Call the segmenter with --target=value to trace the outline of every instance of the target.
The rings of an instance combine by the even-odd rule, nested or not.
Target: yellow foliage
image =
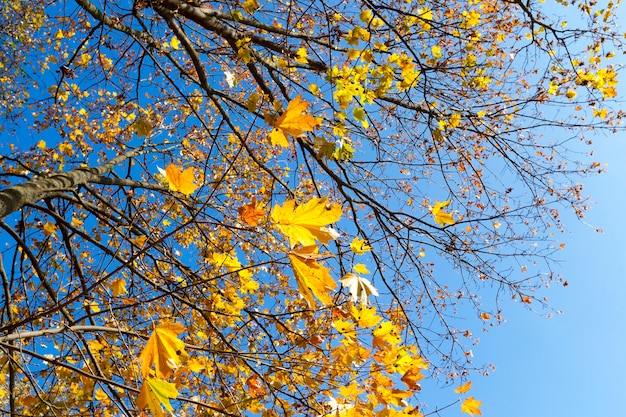
[[[173,191],[178,191],[187,196],[191,195],[199,186],[195,182],[195,172],[193,167],[190,167],[181,172],[180,168],[173,164],[169,164],[165,170],[158,168],[161,174],[164,175],[168,182],[169,188]]]
[[[158,378],[146,378],[141,388],[137,401],[137,407],[141,410],[147,408],[157,417],[166,417],[162,410],[161,403],[168,411],[172,412],[173,410],[169,400],[178,396],[179,394],[174,384]]]
[[[316,305],[314,296],[325,305],[332,305],[332,298],[330,293],[338,286],[330,274],[330,269],[323,266],[315,260],[316,246],[309,246],[289,253],[289,258],[291,262],[298,288],[300,293],[307,303],[310,309]]]
[[[295,137],[302,135],[305,132],[313,130],[317,124],[316,118],[306,113],[309,104],[299,95],[290,101],[286,109],[280,117],[273,123],[274,129],[270,134],[270,138],[272,145],[278,145],[286,148],[290,145],[287,139],[287,135]]]
[[[172,365],[177,365],[181,362],[179,358],[184,354],[185,344],[176,336],[185,330],[183,324],[167,322],[155,328],[139,358],[141,363],[141,373],[146,378],[154,364],[156,377],[168,378],[173,372]]]
[[[332,228],[325,226],[331,223],[338,221],[342,213],[341,206],[335,203],[329,203],[326,198],[314,198],[302,205],[295,207],[295,200],[288,200],[282,206],[276,205],[272,211],[271,215],[273,220],[278,227],[289,239],[292,248],[298,244],[305,246],[310,246],[315,244],[317,240],[325,244],[330,240],[337,237],[337,233]]]
[[[470,416],[477,415],[482,415],[481,411],[479,408],[482,404],[482,402],[477,400],[472,396],[465,399],[461,405],[461,408],[462,412],[469,414]]]

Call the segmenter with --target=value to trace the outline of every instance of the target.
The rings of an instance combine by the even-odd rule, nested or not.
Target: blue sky
[[[569,282],[569,287],[554,286],[545,292],[553,306],[564,313],[549,319],[529,311],[519,304],[509,303],[505,311],[508,322],[480,336],[481,342],[473,351],[476,363],[491,362],[498,368],[487,377],[473,377],[472,395],[484,402],[482,408],[483,416],[532,417],[588,416],[621,415],[626,387],[626,356],[623,352],[626,336],[623,329],[626,318],[626,303],[625,250],[626,224],[622,217],[626,200],[626,133],[619,132],[610,136],[601,136],[594,139],[595,159],[609,165],[608,173],[583,179],[587,193],[597,202],[583,221],[571,220],[567,223],[570,234],[565,239],[567,245],[562,254],[563,263],[557,268]],[[462,415],[457,407],[456,412],[443,415]],[[595,227],[603,228],[603,233],[596,233]]]

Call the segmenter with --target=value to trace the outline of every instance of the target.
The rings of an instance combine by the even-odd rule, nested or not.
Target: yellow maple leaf
[[[191,195],[199,186],[195,183],[194,167],[190,167],[181,172],[180,168],[173,164],[169,164],[165,170],[158,168],[159,172],[167,179],[169,187],[172,191],[178,191],[187,196]]]
[[[330,293],[338,286],[329,273],[330,269],[323,266],[315,260],[317,247],[315,246],[309,246],[290,252],[288,256],[291,262],[298,288],[300,293],[307,302],[310,309],[316,305],[314,296],[321,302],[326,305],[332,304],[332,298]]]
[[[251,226],[257,226],[258,222],[261,218],[265,216],[266,212],[261,208],[260,204],[256,202],[256,197],[252,197],[251,202],[238,208],[239,215],[243,221],[247,224]]]
[[[49,236],[54,236],[56,233],[58,229],[58,226],[51,222],[47,222],[43,225],[44,235]]]
[[[295,200],[286,201],[282,206],[276,205],[272,211],[272,218],[279,228],[289,239],[292,248],[299,243],[304,246],[309,246],[314,245],[317,240],[325,244],[330,240],[336,238],[338,235],[336,231],[326,225],[338,221],[342,214],[341,205],[334,203],[328,203],[326,198],[314,198],[304,204],[295,208]]]
[[[295,137],[299,136],[307,131],[312,131],[317,124],[316,119],[312,116],[305,113],[309,104],[299,95],[290,101],[286,109],[280,117],[273,123],[274,129],[270,134],[270,138],[272,145],[278,145],[286,148],[290,145],[287,139],[287,135]]]
[[[127,293],[126,282],[123,278],[118,278],[114,280],[109,285],[112,291],[113,295],[115,297],[123,295]]]
[[[364,264],[358,263],[360,264],[355,264],[353,267],[354,272],[355,272],[358,274],[370,274],[370,272]]]
[[[376,307],[370,307],[362,306],[358,309],[355,305],[351,305],[351,313],[353,317],[356,321],[360,327],[365,328],[374,327],[383,319],[376,314]]]
[[[448,206],[451,201],[447,200],[441,203],[437,200],[434,206],[429,206],[429,209],[433,215],[436,223],[442,226],[456,224],[452,214],[443,211],[443,208]]]
[[[171,40],[170,41],[170,45],[174,50],[178,50],[180,47],[180,41],[176,36],[172,36]]]
[[[141,371],[143,376],[146,377],[150,371],[153,364],[155,366],[156,376],[166,378],[172,373],[172,368],[171,364],[177,365],[182,361],[178,358],[184,354],[185,344],[176,336],[185,330],[183,324],[167,322],[155,328],[139,358],[141,363]]]
[[[371,251],[371,246],[365,244],[365,240],[357,237],[355,237],[352,242],[351,241],[350,247],[353,253],[360,255],[365,253],[369,251]]]
[[[251,269],[245,269],[242,265],[238,260],[235,254],[231,255],[226,253],[212,253],[212,260],[215,265],[227,268],[228,272],[233,272],[237,271],[239,276],[245,278],[251,278],[253,274]]]
[[[471,381],[469,381],[455,389],[454,392],[460,394],[468,392],[471,388]]]
[[[462,412],[466,413],[472,416],[475,415],[482,415],[481,411],[479,408],[482,404],[482,402],[477,400],[472,396],[465,399],[461,405],[461,408]]]
[[[137,401],[137,407],[142,410],[148,407],[155,417],[166,417],[161,407],[161,403],[168,411],[172,412],[173,408],[169,400],[172,398],[176,398],[179,394],[174,384],[158,378],[147,378],[142,385]]]

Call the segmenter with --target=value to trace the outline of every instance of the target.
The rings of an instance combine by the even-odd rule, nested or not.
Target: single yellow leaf
[[[370,272],[364,264],[358,263],[360,264],[355,264],[353,267],[354,272],[358,273],[359,274],[370,274]]]
[[[308,246],[289,253],[289,258],[291,262],[298,288],[300,293],[307,302],[308,306],[311,308],[315,306],[315,301],[314,296],[325,305],[332,305],[332,298],[330,293],[338,286],[329,273],[330,269],[325,267],[319,263],[311,256],[316,254],[317,246]]]
[[[153,364],[154,364],[157,377],[167,378],[172,372],[171,362],[177,365],[181,362],[179,357],[184,354],[185,344],[176,336],[185,330],[184,325],[177,323],[170,323],[168,322],[155,328],[139,358],[141,363],[141,371],[144,378],[148,375]]]
[[[169,400],[178,396],[179,394],[174,384],[158,378],[146,378],[141,388],[137,401],[137,407],[142,410],[148,407],[155,417],[165,417],[161,405],[171,412],[173,408]]]
[[[304,204],[295,208],[295,200],[286,201],[282,206],[276,205],[272,211],[272,218],[279,228],[289,239],[292,248],[299,243],[304,246],[309,246],[314,245],[317,240],[325,244],[330,240],[336,238],[338,235],[336,231],[326,225],[338,221],[342,214],[341,205],[334,203],[328,203],[326,198],[314,198]]]
[[[51,222],[47,222],[43,225],[44,235],[49,236],[54,236],[56,233],[58,229],[58,226]]]
[[[357,237],[355,237],[352,242],[351,241],[350,247],[353,253],[360,255],[365,253],[369,251],[371,251],[371,246],[365,244],[365,240]]]
[[[479,408],[482,404],[482,402],[477,400],[472,396],[465,399],[461,405],[461,408],[462,412],[466,413],[472,416],[475,415],[482,415],[481,411]]]
[[[46,142],[43,140],[39,140],[41,141],[38,141],[37,145],[36,145],[38,149],[45,150],[46,148]]]
[[[429,206],[429,209],[433,215],[436,223],[442,226],[455,224],[453,216],[449,213],[443,211],[443,208],[448,206],[451,201],[447,200],[443,202],[436,201],[435,206]]]
[[[471,381],[469,381],[455,389],[454,392],[460,394],[468,392],[471,388]]]
[[[180,41],[176,36],[172,36],[172,37],[170,41],[170,45],[174,50],[178,50],[180,47]]]
[[[118,278],[114,280],[113,280],[110,285],[109,285],[112,291],[114,297],[120,296],[125,294],[128,292],[126,286],[126,281],[122,278]]]
[[[180,168],[173,164],[169,164],[165,170],[158,168],[161,174],[165,176],[168,181],[169,186],[172,191],[178,191],[187,196],[191,195],[199,186],[195,183],[194,167],[190,167],[181,172]]]
[[[480,314],[480,318],[485,321],[490,319],[490,314],[486,313],[485,314],[484,312]]]
[[[147,236],[143,235],[141,235],[129,240],[138,247],[140,248],[144,246],[147,240]]]
[[[309,105],[299,94],[298,96],[289,102],[287,108],[279,118],[273,123],[274,129],[270,134],[270,138],[272,145],[278,145],[286,148],[290,145],[287,139],[287,135],[295,137],[302,135],[305,131],[312,131],[317,124],[316,119],[312,116],[305,113]]]

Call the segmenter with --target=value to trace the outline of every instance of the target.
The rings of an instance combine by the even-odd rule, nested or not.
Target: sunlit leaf
[[[455,224],[455,220],[451,214],[444,211],[443,208],[448,206],[452,202],[449,200],[442,202],[436,201],[435,206],[429,207],[429,209],[433,215],[436,223],[442,226],[451,225]]]
[[[459,393],[460,394],[468,392],[471,388],[471,381],[467,381],[466,383],[458,387],[454,390],[455,393]]]
[[[299,95],[290,101],[286,109],[283,113],[273,124],[274,128],[270,135],[271,144],[286,147],[290,146],[286,136],[288,135],[295,137],[299,136],[305,132],[313,130],[317,124],[316,118],[306,113],[309,104]]]
[[[315,254],[316,246],[309,246],[289,253],[289,258],[291,262],[298,288],[300,293],[305,300],[310,308],[315,307],[315,301],[314,296],[321,302],[326,305],[332,304],[331,292],[338,286],[329,273],[330,269],[323,266],[309,255]]]
[[[351,241],[350,247],[353,253],[360,255],[365,253],[369,251],[371,251],[371,246],[370,246],[366,244],[364,239],[361,239],[357,237],[355,237],[352,242]]]
[[[117,278],[110,283],[110,287],[112,291],[114,297],[120,296],[125,294],[127,293],[126,282],[123,278]]]
[[[272,218],[278,227],[289,239],[292,248],[298,243],[304,246],[309,246],[314,245],[317,240],[325,244],[330,240],[338,236],[334,230],[326,225],[338,221],[342,213],[341,206],[335,203],[328,203],[326,198],[313,198],[306,203],[295,208],[295,200],[288,200],[282,206],[276,205],[272,211]]]
[[[157,377],[167,378],[173,371],[171,363],[177,364],[181,363],[179,357],[184,354],[185,344],[176,336],[185,330],[184,325],[177,323],[165,323],[155,328],[139,358],[141,363],[141,372],[144,377],[148,375],[153,364]]]
[[[466,413],[472,416],[475,415],[482,415],[481,411],[479,408],[482,404],[482,402],[477,400],[472,396],[465,399],[461,405],[461,408],[462,412]]]
[[[190,167],[181,172],[180,168],[173,164],[169,164],[164,170],[158,167],[159,172],[167,179],[169,187],[172,191],[178,191],[187,196],[191,195],[198,187],[195,181],[194,167]]]
[[[158,378],[146,378],[141,388],[137,401],[137,407],[141,410],[147,408],[152,412],[154,416],[161,417],[165,416],[161,406],[162,405],[169,411],[173,411],[173,408],[170,402],[170,399],[176,398],[179,394],[174,384]]]
[[[367,305],[369,295],[379,296],[377,289],[372,285],[370,281],[356,274],[351,273],[347,273],[340,281],[342,285],[348,288],[353,303],[359,302],[363,305]]]

